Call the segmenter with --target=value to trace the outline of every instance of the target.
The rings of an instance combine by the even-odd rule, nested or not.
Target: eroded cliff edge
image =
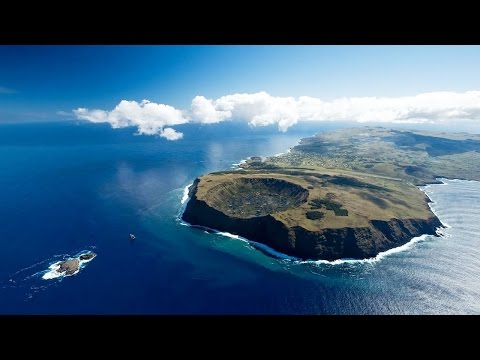
[[[424,234],[436,234],[436,229],[442,225],[432,212],[426,217],[416,219],[414,218],[379,220],[372,219],[359,226],[351,226],[331,228],[312,228],[311,223],[319,223],[319,219],[302,219],[306,226],[301,226],[302,221],[292,219],[292,212],[294,217],[298,217],[300,213],[309,214],[309,206],[308,199],[311,195],[308,189],[302,188],[305,192],[297,194],[297,203],[291,200],[292,208],[281,208],[277,211],[270,209],[271,213],[241,214],[235,214],[231,211],[219,210],[215,205],[214,195],[210,192],[198,195],[199,186],[207,185],[213,174],[195,180],[189,191],[190,199],[183,214],[183,219],[189,223],[235,234],[257,242],[265,244],[280,252],[303,259],[318,259],[333,260],[343,258],[367,258],[374,257],[380,252],[403,245],[415,237]],[[287,187],[291,186],[288,181],[282,180],[277,183],[277,187]],[[220,195],[224,203],[228,202],[228,198],[213,187],[213,191]],[[333,212],[332,217],[336,216],[333,210],[323,209],[321,213]],[[237,193],[246,201],[247,193]],[[257,193],[255,197],[260,203],[262,196]],[[268,182],[275,183],[275,178],[266,178]],[[425,199],[425,207],[429,200]]]

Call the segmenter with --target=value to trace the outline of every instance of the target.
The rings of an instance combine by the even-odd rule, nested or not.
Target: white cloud
[[[160,136],[165,138],[168,140],[178,140],[182,138],[183,138],[183,133],[179,132],[172,128],[165,128],[160,132]]]
[[[212,123],[217,123],[231,117],[232,115],[231,111],[227,110],[222,110],[222,108],[218,106],[216,101],[209,100],[202,96],[197,96],[192,100],[191,109],[192,118],[196,121],[207,124]]]
[[[112,111],[107,111],[96,109],[91,110],[84,108],[79,108],[73,111],[77,118],[86,120],[97,123],[102,122],[108,122],[114,128],[121,128],[131,126],[136,126],[139,134],[151,135],[158,134],[170,140],[180,139],[183,135],[171,128],[165,128],[165,126],[172,126],[186,123],[188,120],[181,111],[171,106],[163,104],[159,104],[144,100],[140,103],[133,101],[122,100]]]
[[[285,131],[297,122],[299,118],[296,101],[291,97],[274,97],[265,92],[250,94],[236,94],[224,96],[215,100],[207,99],[202,96],[198,96],[193,99],[191,109],[192,118],[203,123],[213,123],[231,119],[246,120],[251,126],[264,126],[276,123],[281,131]]]
[[[445,123],[452,120],[463,122],[480,121],[480,91],[469,91],[464,93],[446,92],[435,92],[403,97],[363,97],[341,98],[330,101],[324,101],[314,97],[303,96],[296,99],[292,97],[274,97],[265,92],[249,94],[235,94],[223,96],[217,99],[208,99],[202,96],[195,96],[188,111],[182,111],[168,105],[159,104],[144,100],[140,103],[122,100],[111,112],[97,109],[91,110],[80,108],[73,111],[78,118],[96,122],[109,122],[113,128],[136,126],[139,134],[157,134],[170,140],[181,139],[184,135],[169,127],[189,122],[198,122],[206,124],[216,123],[233,119],[246,121],[252,126],[277,125],[280,131],[286,131],[291,126],[300,121],[347,121],[399,123]]]

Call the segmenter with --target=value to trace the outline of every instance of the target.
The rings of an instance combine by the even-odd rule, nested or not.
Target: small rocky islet
[[[70,259],[62,261],[58,264],[58,269],[56,269],[56,272],[60,274],[68,276],[71,275],[75,274],[79,269],[80,265],[80,261],[87,261],[92,259],[97,256],[96,255],[96,254],[92,252],[88,252],[88,253],[81,254],[80,256]]]

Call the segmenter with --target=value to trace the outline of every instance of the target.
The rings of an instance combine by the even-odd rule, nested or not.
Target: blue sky
[[[182,109],[188,108],[195,96],[200,95],[208,99],[215,99],[228,94],[265,92],[274,97],[293,97],[308,96],[327,101],[341,98],[374,96],[385,97],[413,96],[421,93],[442,91],[459,92],[478,90],[480,82],[480,46],[474,46],[0,46],[0,121],[56,120],[60,118],[59,111],[69,112],[78,108],[111,110],[122,100],[139,102],[144,99]]]

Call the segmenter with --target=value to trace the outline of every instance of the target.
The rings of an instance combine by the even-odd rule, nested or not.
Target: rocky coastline
[[[427,219],[413,219],[370,220],[369,225],[364,227],[326,228],[319,231],[310,231],[300,226],[289,226],[275,218],[272,214],[243,218],[230,215],[213,207],[205,201],[197,198],[197,190],[201,179],[197,178],[189,189],[189,201],[181,218],[192,225],[204,226],[221,231],[229,232],[266,245],[277,251],[306,260],[334,260],[344,258],[354,258],[359,259],[375,257],[379,253],[402,245],[408,242],[413,238],[424,234],[436,235],[436,230],[443,225],[435,215]]]

